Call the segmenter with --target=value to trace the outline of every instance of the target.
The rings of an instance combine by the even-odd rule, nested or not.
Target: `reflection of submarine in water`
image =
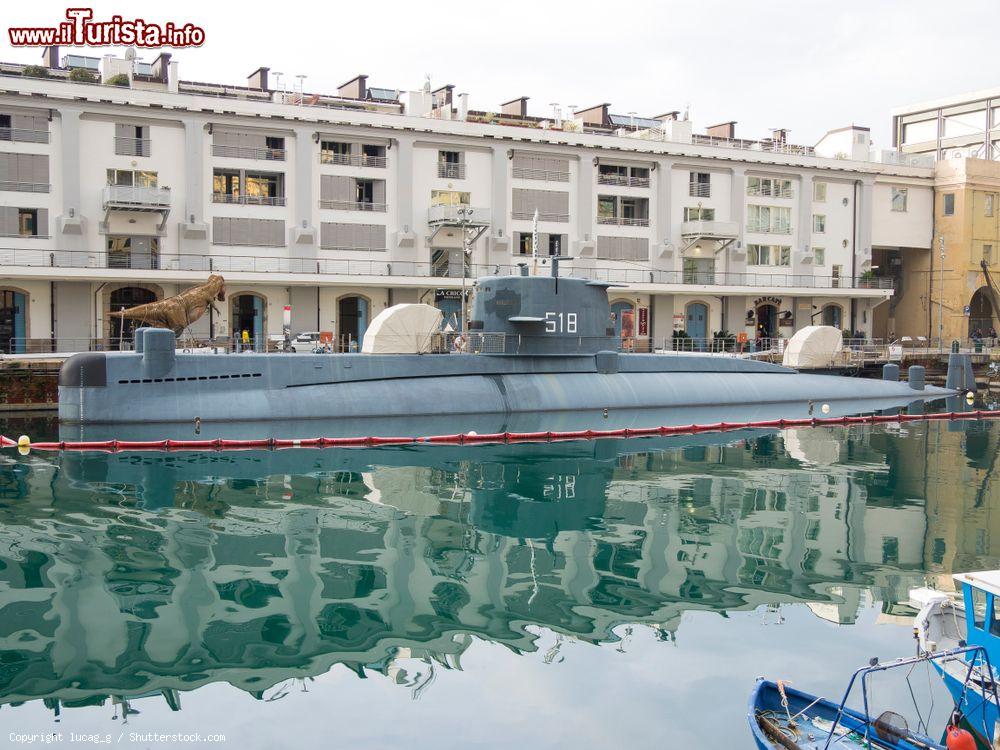
[[[864,529],[924,523],[921,507],[880,509],[842,500],[864,493],[847,469],[805,467],[785,454],[773,430],[523,445],[436,446],[217,453],[69,453],[27,457],[13,488],[45,487],[19,502],[0,504],[0,608],[7,628],[0,635],[0,647],[7,655],[0,704],[36,698],[82,703],[106,694],[140,695],[226,681],[257,696],[283,680],[319,674],[338,664],[397,675],[399,657],[419,655],[451,664],[475,635],[526,653],[538,646],[526,623],[589,642],[607,641],[619,623],[647,623],[668,634],[686,609],[725,611],[781,601],[840,602],[881,579],[902,581],[915,564],[905,543],[892,566],[845,541],[864,537]],[[440,498],[438,505],[413,512],[414,495]],[[851,455],[864,457],[869,448],[857,443]],[[216,506],[185,501],[220,498]]]
[[[733,357],[702,355],[618,354],[605,283],[558,276],[558,261],[552,260],[553,277],[519,276],[481,278],[477,283],[465,352],[448,354],[374,353],[305,356],[253,354],[229,355],[176,353],[176,338],[171,330],[143,328],[135,332],[136,352],[82,353],[67,359],[59,375],[59,417],[72,423],[226,422],[230,421],[471,414],[503,415],[552,411],[579,411],[793,403],[848,400],[936,398],[954,391],[914,384],[799,373],[774,364]],[[421,347],[393,347],[391,351],[421,352]],[[429,331],[417,331],[413,339],[428,339]],[[366,335],[377,336],[374,323]]]

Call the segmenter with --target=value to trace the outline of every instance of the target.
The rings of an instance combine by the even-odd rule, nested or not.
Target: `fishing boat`
[[[973,665],[990,663],[988,655],[982,646],[961,646],[953,649],[883,662],[875,660],[855,671],[841,700],[837,702],[789,687],[785,682],[759,679],[750,695],[747,718],[757,748],[761,750],[825,750],[829,748],[879,748],[891,750],[936,750],[940,748],[974,747],[975,740],[969,730],[958,726],[958,703],[942,733],[948,744],[935,741],[925,732],[911,730],[905,718],[895,711],[883,711],[876,716],[871,716],[871,677],[879,673],[912,668],[921,663],[937,666],[943,663],[966,664],[963,696],[996,699],[996,685],[974,680]],[[863,710],[850,709],[847,704],[856,690],[860,690]],[[974,719],[966,715],[964,724],[974,725]],[[977,734],[985,731],[984,727],[976,725]]]
[[[991,666],[1000,656],[1000,571],[980,571],[953,575],[956,586],[956,594],[925,588],[910,591],[910,604],[919,610],[914,623],[914,632],[920,652],[945,651],[969,644],[990,657],[988,661],[959,658],[937,661],[935,666],[960,709],[977,727],[981,725],[991,729],[979,739],[993,739],[1000,713],[996,690],[998,672]],[[983,698],[967,694],[965,676],[970,671],[976,684],[989,688]]]

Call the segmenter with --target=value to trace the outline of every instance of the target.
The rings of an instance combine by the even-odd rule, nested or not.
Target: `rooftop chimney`
[[[600,127],[608,127],[610,123],[609,112],[610,103],[604,103],[581,110],[578,110],[574,113],[576,117],[581,118],[585,125],[596,125]]]
[[[507,115],[523,118],[527,116],[527,104],[529,97],[523,96],[501,104],[501,113]]]
[[[171,57],[171,53],[163,52],[153,61],[151,68],[153,76],[163,83],[168,83],[169,77],[169,69]]]
[[[354,99],[365,99],[367,95],[367,87],[366,83],[368,76],[364,74],[360,74],[346,82],[338,87],[338,94],[340,97]]]
[[[431,92],[434,98],[435,106],[439,108],[448,107],[452,106],[452,93],[455,85],[448,84],[437,89]]]
[[[249,88],[262,91],[269,91],[268,80],[269,67],[261,67],[252,72],[249,77],[248,75],[247,84]]]
[[[42,57],[43,59],[43,65],[48,68],[59,68],[59,46],[55,45],[43,47]]]
[[[772,129],[772,140],[776,143],[782,144],[786,143],[788,130],[783,128]]]
[[[731,139],[735,138],[735,129],[736,121],[730,121],[706,127],[706,135],[711,136]]]

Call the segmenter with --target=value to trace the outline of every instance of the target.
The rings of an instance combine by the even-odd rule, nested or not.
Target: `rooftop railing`
[[[362,258],[300,258],[281,256],[197,254],[155,252],[109,253],[101,250],[89,251],[52,250],[23,248],[0,248],[0,270],[47,267],[59,269],[130,269],[148,271],[238,272],[393,277],[461,277],[461,264]],[[591,267],[588,261],[573,263],[563,261],[561,275],[616,283],[677,285],[828,289],[892,289],[892,278],[886,277],[851,278],[782,272],[715,272],[710,270],[682,271],[617,267]],[[518,265],[512,264],[467,264],[468,278],[519,273]],[[358,248],[334,248],[340,250],[384,252],[384,249]],[[549,274],[544,258],[540,258],[541,273]]]
[[[286,149],[281,149],[241,146],[218,144],[213,144],[212,149],[213,156],[220,157],[227,157],[274,161],[284,161],[286,157]]]
[[[50,137],[49,131],[8,127],[0,128],[0,141],[8,141],[38,143],[49,143]]]

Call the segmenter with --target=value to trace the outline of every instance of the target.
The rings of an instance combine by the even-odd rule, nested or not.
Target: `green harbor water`
[[[28,735],[46,736],[54,746],[293,748],[604,748],[751,747],[746,700],[757,676],[789,679],[800,689],[839,698],[852,670],[874,656],[889,658],[913,653],[907,591],[926,582],[947,583],[950,572],[997,567],[1000,554],[1000,422],[916,422],[899,425],[750,431],[680,437],[490,446],[437,446],[212,453],[0,453],[0,745],[14,747]],[[4,434],[52,432],[51,422],[2,424]],[[880,698],[910,703],[905,689],[890,685]],[[938,689],[923,675],[923,689],[947,709]]]

